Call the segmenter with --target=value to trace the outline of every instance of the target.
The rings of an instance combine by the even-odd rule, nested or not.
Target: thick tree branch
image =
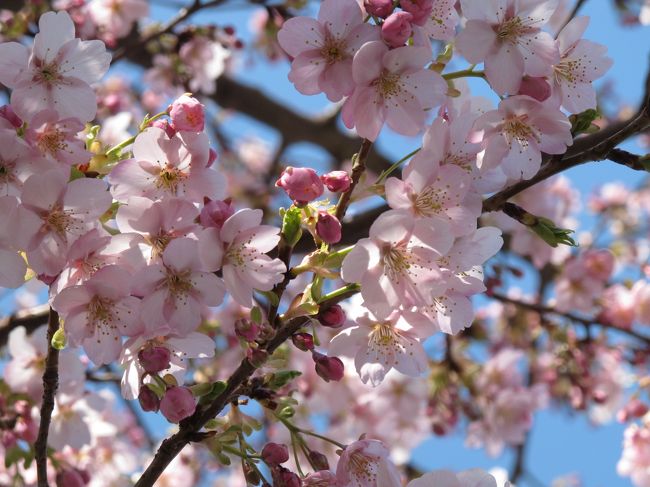
[[[48,487],[47,474],[47,442],[52,413],[54,406],[55,395],[58,388],[58,365],[59,351],[52,346],[51,342],[53,337],[59,326],[59,320],[58,313],[50,308],[47,335],[47,354],[45,364],[45,369],[43,375],[43,396],[40,414],[40,421],[37,439],[34,447],[35,451],[35,458],[37,467],[38,487]]]
[[[343,219],[347,211],[351,198],[353,192],[360,180],[366,168],[366,162],[373,143],[367,139],[363,139],[360,149],[353,157],[353,163],[350,188],[342,193],[340,198],[336,206],[335,216],[339,221]]]

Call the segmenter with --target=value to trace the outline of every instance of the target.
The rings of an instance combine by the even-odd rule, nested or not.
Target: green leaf
[[[260,308],[256,306],[254,306],[251,310],[251,311],[250,315],[253,322],[257,324],[261,324],[263,320],[262,312]]]
[[[259,291],[260,293],[261,294],[267,298],[272,306],[277,307],[278,307],[279,303],[279,299],[277,295],[274,292],[270,291]]]
[[[63,328],[58,328],[52,337],[51,344],[53,348],[60,351],[64,349],[66,345],[66,340],[65,333]]]
[[[200,404],[206,404],[211,402],[223,392],[227,388],[227,383],[223,381],[218,381],[211,384],[211,390],[200,398]]]
[[[291,247],[295,246],[300,239],[302,235],[301,223],[302,219],[302,211],[300,208],[292,207],[284,212],[281,234],[284,241],[287,245]]]
[[[276,390],[284,386],[290,382],[294,379],[302,375],[302,372],[293,370],[287,371],[280,371],[275,373],[270,376],[267,382],[267,386],[272,389]]]
[[[600,118],[600,113],[594,109],[589,109],[578,114],[574,114],[569,117],[572,127],[571,131],[573,135],[576,135],[584,133],[593,133],[599,130],[599,126],[592,124],[596,119]]]

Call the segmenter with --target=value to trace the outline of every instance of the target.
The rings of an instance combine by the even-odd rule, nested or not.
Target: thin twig
[[[41,408],[39,429],[37,439],[34,447],[37,469],[38,487],[48,487],[47,472],[47,442],[52,413],[54,406],[55,395],[58,388],[58,365],[59,351],[52,346],[51,342],[53,337],[59,326],[59,320],[58,313],[50,308],[47,335],[47,353],[43,378],[43,396]]]

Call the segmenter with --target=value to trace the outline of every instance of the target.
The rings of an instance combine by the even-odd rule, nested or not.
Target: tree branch
[[[248,359],[244,358],[238,367],[228,380],[227,385],[223,392],[214,399],[212,403],[205,408],[199,409],[190,417],[182,421],[178,432],[163,441],[154,458],[135,485],[135,487],[152,487],[156,481],[176,455],[189,443],[195,438],[197,433],[209,419],[216,417],[226,405],[238,396],[242,387],[257,369]],[[292,335],[309,322],[310,317],[301,317],[291,320],[278,330],[273,338],[260,348],[267,352],[269,356]],[[358,292],[358,290],[351,290],[350,292],[337,296],[321,304],[322,310],[345,299]]]
[[[43,305],[30,309],[20,311],[8,317],[0,319],[0,349],[7,344],[8,338],[12,330],[20,326],[25,326],[27,334],[30,334],[42,325],[48,323],[49,309],[49,305]]]
[[[58,313],[50,308],[47,335],[47,354],[45,364],[45,369],[43,375],[43,397],[40,414],[40,421],[37,439],[34,447],[37,469],[38,487],[48,487],[47,474],[47,442],[49,429],[51,421],[51,416],[54,406],[55,395],[58,387],[58,363],[59,351],[52,346],[51,342],[53,337],[59,326],[59,320]]]

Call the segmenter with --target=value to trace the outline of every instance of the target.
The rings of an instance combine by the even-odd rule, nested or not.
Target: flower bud
[[[168,110],[173,125],[176,130],[181,131],[202,132],[204,129],[205,118],[204,107],[196,98],[184,94],[172,103]]]
[[[58,472],[56,476],[56,487],[85,487],[87,483],[84,477],[80,471],[76,469],[65,469],[65,470]]]
[[[400,6],[401,8],[412,15],[412,23],[418,25],[424,25],[428,21],[431,16],[431,13],[433,9],[433,0],[400,0]]]
[[[332,381],[337,381],[341,380],[344,374],[344,364],[338,357],[329,357],[314,351],[312,351],[312,357],[315,363],[315,368],[316,372],[321,378],[327,382]]]
[[[270,442],[263,447],[261,454],[262,460],[268,465],[272,466],[281,464],[289,460],[289,456],[288,449],[287,445]]]
[[[228,218],[234,214],[234,209],[229,198],[225,201],[217,200],[210,200],[205,203],[201,211],[199,219],[202,226],[207,227],[214,227],[220,229]]]
[[[15,128],[19,128],[23,125],[23,121],[15,113],[10,105],[4,105],[0,107],[0,117],[6,120]]]
[[[412,26],[411,24],[413,17],[410,13],[402,11],[394,12],[383,22],[381,33],[383,40],[390,46],[395,48],[403,46],[412,33]]]
[[[338,243],[341,239],[341,223],[335,216],[324,210],[320,210],[318,214],[318,220],[316,226],[316,232],[319,238],[325,242],[325,243],[332,244]]]
[[[167,420],[173,423],[177,423],[193,414],[196,408],[196,401],[189,388],[177,386],[168,389],[160,402],[160,410]]]
[[[138,398],[140,405],[143,411],[148,412],[152,411],[156,412],[159,410],[160,402],[157,395],[153,391],[144,385],[140,390]]]
[[[325,190],[322,182],[315,171],[310,168],[296,168],[289,166],[282,173],[280,177],[276,182],[275,185],[285,190],[290,198],[299,204],[304,204],[321,196]]]
[[[364,7],[367,13],[382,18],[386,18],[393,12],[394,8],[392,0],[364,0]]]
[[[339,304],[335,304],[322,311],[318,316],[321,325],[332,328],[338,328],[342,326],[346,319],[345,313],[343,309]]]
[[[303,479],[303,487],[335,487],[339,485],[339,484],[334,473],[328,470],[319,470],[319,471],[309,474]]]
[[[274,487],[301,487],[302,483],[299,476],[293,472],[283,467],[277,467],[272,470],[273,482]]]
[[[334,192],[343,192],[348,190],[351,184],[351,179],[347,171],[332,171],[325,174],[320,177],[320,178],[329,191]]]
[[[314,341],[312,335],[308,333],[297,333],[292,336],[292,342],[299,350],[304,351],[308,351],[313,350],[314,346]]]
[[[168,348],[157,346],[155,347],[148,347],[143,349],[138,353],[138,357],[140,364],[147,373],[153,374],[166,369],[170,366],[171,353]]]
[[[527,95],[541,102],[547,99],[551,96],[551,87],[545,78],[541,77],[531,77],[525,76],[522,80],[519,90],[519,95]]]
[[[249,342],[255,341],[259,334],[259,327],[255,323],[250,320],[246,319],[239,319],[235,321],[235,334],[240,337]]]
[[[317,451],[311,450],[309,453],[309,458],[310,462],[317,470],[328,471],[329,469],[329,463],[327,458],[324,454]]]
[[[158,119],[160,120],[156,120],[150,124],[150,126],[159,128],[163,130],[169,138],[173,138],[176,133],[175,129],[169,122],[169,121],[164,119],[162,120]]]

